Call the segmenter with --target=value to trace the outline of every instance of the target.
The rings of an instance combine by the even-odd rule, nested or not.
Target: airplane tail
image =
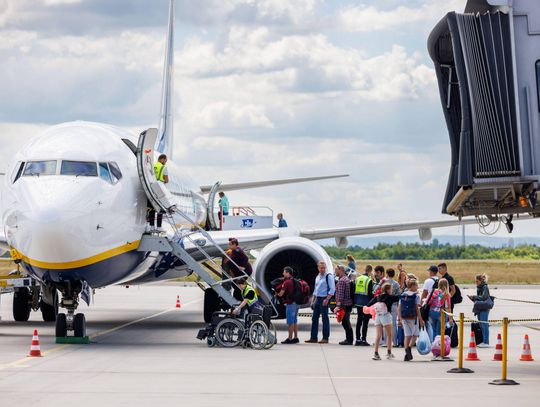
[[[159,152],[167,155],[169,159],[172,159],[174,135],[173,134],[173,105],[172,107],[173,89],[174,59],[174,29],[175,13],[174,0],[169,0],[169,7],[168,30],[164,63],[162,90],[161,108],[158,135],[156,142],[155,150]]]

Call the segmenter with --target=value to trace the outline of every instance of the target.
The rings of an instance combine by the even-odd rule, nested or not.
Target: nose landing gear
[[[56,332],[57,342],[63,338],[69,338],[68,333],[72,330],[74,338],[87,338],[86,333],[86,321],[83,313],[76,313],[76,310],[79,304],[78,302],[79,296],[82,286],[80,282],[73,283],[69,282],[64,286],[58,288],[62,293],[62,299],[60,303],[61,307],[66,309],[68,313],[58,313],[56,320]]]

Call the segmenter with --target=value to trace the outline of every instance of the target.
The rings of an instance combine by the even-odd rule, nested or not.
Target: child
[[[430,307],[429,315],[428,334],[432,343],[436,336],[440,335],[441,308],[445,308],[447,310],[451,310],[451,299],[448,281],[442,277],[438,283],[438,288],[434,289],[431,296],[428,299],[428,303]],[[450,315],[449,320],[453,322],[453,318]],[[445,316],[445,323],[446,321],[446,314]]]
[[[424,326],[424,322],[421,317],[420,312],[420,297],[417,292],[418,288],[418,282],[414,279],[409,279],[407,282],[407,288],[400,297],[398,308],[398,324],[404,327],[403,328],[405,337],[404,341],[405,353],[404,361],[411,361],[413,358],[411,348],[414,346],[419,335],[419,324],[422,328]]]
[[[376,331],[375,351],[372,360],[381,360],[380,356],[378,352],[381,338],[383,333],[383,326],[385,330],[387,339],[387,359],[392,359],[395,357],[392,353],[392,314],[388,311],[392,309],[392,304],[400,300],[398,295],[391,295],[392,286],[386,282],[381,288],[381,294],[372,299],[368,304],[368,306],[375,305],[376,317],[375,321]]]

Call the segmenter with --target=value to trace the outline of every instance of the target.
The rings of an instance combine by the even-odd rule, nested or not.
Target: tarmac
[[[373,348],[337,345],[344,337],[343,329],[332,319],[330,344],[277,345],[268,350],[209,348],[195,337],[202,324],[202,292],[196,287],[167,284],[135,287],[110,287],[97,291],[94,304],[88,308],[85,304],[78,309],[86,315],[91,343],[86,345],[56,345],[54,335],[54,324],[42,322],[40,313],[32,313],[29,323],[13,323],[11,312],[11,295],[2,295],[0,310],[0,405],[37,406],[55,406],[75,402],[80,406],[94,405],[105,406],[175,405],[194,406],[326,406],[393,406],[405,403],[416,406],[457,406],[460,402],[476,406],[538,406],[540,394],[540,322],[527,323],[531,328],[511,324],[509,328],[509,352],[508,377],[519,382],[520,386],[492,386],[487,383],[501,377],[501,362],[492,361],[499,325],[491,328],[491,349],[477,349],[481,362],[465,362],[465,367],[473,368],[474,374],[447,374],[447,370],[457,365],[456,348],[451,351],[454,362],[432,362],[430,356],[421,356],[413,349],[414,361],[403,363],[404,349],[395,349],[396,360],[371,361]],[[540,318],[540,305],[497,300],[489,318]],[[540,287],[522,289],[502,287],[491,292],[495,297],[540,301]],[[38,329],[43,358],[27,358],[34,328]],[[518,362],[525,332],[529,334],[534,362]],[[302,317],[300,339],[309,338],[310,318]],[[466,298],[455,311],[471,314],[472,303]],[[278,340],[285,339],[286,324],[277,322]],[[180,295],[182,307],[175,309],[176,295]],[[467,327],[465,342],[468,346],[470,331]],[[374,330],[371,326],[368,341],[372,341]],[[471,294],[472,290],[463,288],[463,294]]]

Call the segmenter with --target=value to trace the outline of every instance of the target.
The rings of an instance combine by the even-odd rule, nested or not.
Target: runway
[[[476,373],[465,375],[452,375],[445,372],[457,362],[436,363],[412,350],[416,360],[410,363],[402,363],[403,349],[395,349],[396,360],[371,361],[372,348],[338,346],[337,342],[343,339],[343,329],[333,321],[330,345],[278,345],[268,351],[241,349],[209,348],[195,337],[202,324],[202,292],[197,288],[168,284],[125,288],[111,287],[98,291],[91,307],[81,307],[87,318],[92,343],[88,345],[55,345],[54,340],[54,325],[41,321],[41,313],[32,313],[30,323],[14,323],[11,316],[11,295],[2,295],[0,332],[0,398],[2,405],[49,406],[75,402],[79,405],[122,406],[156,405],[221,406],[255,405],[260,406],[359,406],[367,401],[370,406],[388,406],[407,401],[417,406],[455,406],[457,401],[493,406],[537,406],[540,393],[540,331],[510,325],[509,377],[520,382],[520,386],[506,387],[489,386],[487,382],[500,377],[500,362],[491,361],[498,327],[493,327],[491,333],[492,349],[477,349],[481,362],[464,362]],[[496,305],[490,317],[531,318],[540,316],[540,305],[496,301]],[[491,291],[493,295],[507,298],[540,299],[540,289],[501,289]],[[26,358],[34,328],[38,329],[44,356],[40,358]],[[518,362],[524,333],[528,332],[535,362]],[[301,340],[308,338],[309,318],[302,318]],[[471,303],[466,299],[456,311],[463,310],[470,314]],[[284,339],[285,326],[282,322],[277,324],[279,340]],[[176,295],[181,295],[182,306],[180,310],[174,308]],[[530,323],[532,327],[540,329],[540,323]],[[375,332],[370,327],[370,340]],[[469,294],[472,290],[463,290],[463,294]]]

